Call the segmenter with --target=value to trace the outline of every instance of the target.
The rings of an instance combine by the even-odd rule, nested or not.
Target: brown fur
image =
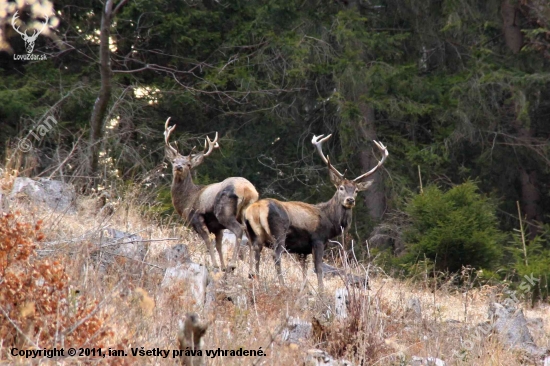
[[[302,202],[284,202],[273,199],[262,199],[249,206],[245,212],[244,220],[250,241],[251,249],[250,266],[253,267],[253,251],[256,258],[256,274],[259,273],[260,252],[265,245],[271,246],[275,253],[275,263],[279,278],[282,284],[282,275],[280,265],[280,257],[283,251],[300,254],[303,260],[302,265],[305,272],[305,255],[314,254],[314,264],[320,292],[323,288],[322,271],[322,259],[325,243],[329,240],[340,234],[350,225],[352,217],[352,210],[355,204],[355,197],[360,190],[365,190],[370,186],[370,182],[356,183],[345,179],[339,181],[334,195],[329,201],[314,205]]]
[[[171,188],[172,202],[176,210],[182,217],[186,225],[190,225],[204,240],[208,248],[213,265],[217,266],[212,243],[209,237],[209,233],[215,233],[215,245],[219,255],[222,269],[225,268],[222,250],[223,229],[228,229],[236,235],[236,245],[231,267],[235,267],[239,251],[242,235],[244,231],[242,225],[243,212],[250,205],[258,200],[259,195],[252,183],[241,177],[234,177],[228,178],[221,182],[203,186],[195,185],[192,179],[192,170],[201,164],[203,160],[217,146],[217,138],[213,141],[207,140],[211,148],[206,152],[184,156],[180,155],[168,142],[168,136],[175,126],[168,128],[168,120],[166,124],[165,140],[167,145],[166,152],[168,157],[171,161],[173,169],[173,179]]]

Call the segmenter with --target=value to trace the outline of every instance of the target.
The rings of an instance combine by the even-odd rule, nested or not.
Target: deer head
[[[172,131],[175,129],[176,125],[168,126],[171,116],[166,120],[164,133],[165,141],[165,152],[172,164],[174,178],[181,179],[186,178],[190,171],[201,164],[204,158],[210,155],[215,148],[219,148],[218,139],[218,135],[217,131],[214,140],[210,140],[208,136],[205,141],[204,151],[194,154],[195,148],[194,146],[189,155],[184,156],[180,154],[177,149],[172,146],[169,141],[169,137]]]
[[[371,175],[381,166],[382,166],[389,154],[387,149],[381,142],[373,141],[378,148],[382,151],[383,157],[374,168],[352,180],[344,179],[344,174],[340,173],[330,162],[329,155],[325,156],[322,150],[322,143],[329,139],[331,135],[324,137],[324,135],[317,136],[313,136],[312,143],[316,148],[317,151],[329,169],[330,179],[337,189],[336,198],[345,208],[353,208],[355,205],[355,200],[358,192],[366,190],[372,185],[373,181],[360,182],[358,181]]]
[[[15,31],[21,35],[25,43],[25,47],[28,54],[32,53],[34,48],[36,39],[37,39],[38,35],[42,33],[48,23],[49,18],[45,15],[45,21],[42,26],[41,30],[34,30],[34,32],[30,37],[26,32],[21,32],[17,26],[16,28],[15,22],[18,17],[18,11],[16,11],[12,18],[12,26]]]

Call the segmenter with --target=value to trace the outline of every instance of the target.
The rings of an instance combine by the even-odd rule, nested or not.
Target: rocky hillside
[[[375,265],[326,257],[325,261],[341,268],[326,275],[324,294],[318,294],[316,277],[309,258],[307,282],[303,282],[299,264],[290,254],[283,257],[285,286],[278,285],[270,249],[264,250],[260,278],[249,279],[248,260],[240,261],[235,273],[226,273],[211,269],[206,248],[194,233],[182,227],[180,218],[175,216],[165,221],[149,218],[137,188],[123,199],[104,193],[86,197],[78,196],[70,185],[55,181],[5,178],[1,183],[0,258],[0,364],[28,364],[31,358],[42,364],[154,364],[263,365],[503,365],[550,365],[547,350],[550,346],[550,305],[538,303],[533,309],[525,305],[520,292],[511,292],[505,285],[457,288],[451,284],[435,286],[427,274],[424,280],[404,281],[392,278]],[[224,252],[232,256],[234,241],[228,234],[223,247]],[[57,348],[57,354],[36,351]],[[533,279],[525,278],[525,287],[532,285]],[[76,349],[77,355],[68,355],[71,346]],[[365,288],[363,278],[368,278],[369,289]]]

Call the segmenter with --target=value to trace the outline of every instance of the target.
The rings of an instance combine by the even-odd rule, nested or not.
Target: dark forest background
[[[383,141],[391,155],[374,177],[374,187],[361,194],[350,236],[361,259],[376,255],[410,274],[420,264],[436,271],[460,272],[466,268],[485,269],[478,275],[496,279],[519,277],[532,272],[544,279],[550,269],[550,149],[550,6],[546,0],[351,0],[347,1],[275,0],[148,0],[67,1],[7,2],[0,11],[0,140],[5,172],[16,166],[19,176],[48,177],[72,182],[86,195],[103,188],[121,197],[128,185],[141,185],[152,194],[149,210],[164,214],[172,212],[169,196],[170,169],[165,167],[163,132],[167,117],[178,126],[173,134],[182,153],[202,144],[205,136],[220,132],[220,148],[197,169],[196,181],[207,184],[232,176],[244,176],[254,184],[262,196],[313,203],[329,199],[333,193],[328,173],[310,143],[314,134],[334,134],[325,148],[335,166],[352,178],[374,167],[380,155],[371,140]],[[25,44],[10,22],[18,9],[20,30],[38,28],[48,14],[49,28],[37,38],[34,53],[48,58],[41,61],[15,61],[13,54],[25,54]],[[39,140],[28,135],[51,116],[58,122]],[[27,136],[34,149],[23,154],[17,146]],[[546,279],[534,291],[548,295]]]

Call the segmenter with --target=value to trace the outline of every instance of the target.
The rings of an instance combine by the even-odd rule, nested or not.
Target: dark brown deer
[[[236,244],[233,258],[230,264],[230,268],[235,268],[244,229],[242,225],[243,212],[251,204],[257,201],[259,196],[254,186],[247,179],[240,177],[234,177],[228,178],[221,182],[203,186],[195,185],[192,179],[192,170],[201,164],[205,157],[209,156],[215,148],[219,148],[217,132],[213,141],[207,136],[203,152],[193,154],[194,148],[187,157],[179,154],[176,148],[172,147],[169,142],[169,136],[176,126],[168,126],[170,118],[166,121],[164,134],[166,147],[165,151],[172,164],[173,172],[173,179],[171,187],[172,202],[176,210],[182,217],[186,225],[190,225],[202,238],[208,247],[213,266],[217,267],[213,246],[208,234],[212,232],[215,236],[215,245],[219,255],[222,269],[225,269],[222,248],[223,230],[228,229],[236,235]]]
[[[245,223],[250,241],[251,248],[250,255],[250,264],[252,269],[254,254],[256,261],[256,276],[259,272],[260,254],[265,244],[274,250],[275,264],[280,283],[283,284],[281,269],[281,255],[285,249],[290,253],[300,254],[302,269],[305,275],[306,266],[305,259],[308,254],[313,254],[315,272],[317,273],[319,291],[323,292],[323,283],[322,262],[325,244],[328,240],[337,236],[349,227],[352,219],[352,210],[355,205],[355,200],[358,192],[368,189],[373,181],[358,182],[374,173],[384,162],[389,154],[386,147],[381,143],[374,141],[375,145],[383,152],[383,157],[373,169],[352,180],[345,179],[343,175],[331,164],[329,158],[322,153],[322,143],[332,136],[313,136],[312,142],[319,154],[327,165],[329,170],[330,179],[337,189],[333,197],[327,202],[312,205],[302,202],[283,202],[273,199],[262,199],[249,206],[245,212]]]

